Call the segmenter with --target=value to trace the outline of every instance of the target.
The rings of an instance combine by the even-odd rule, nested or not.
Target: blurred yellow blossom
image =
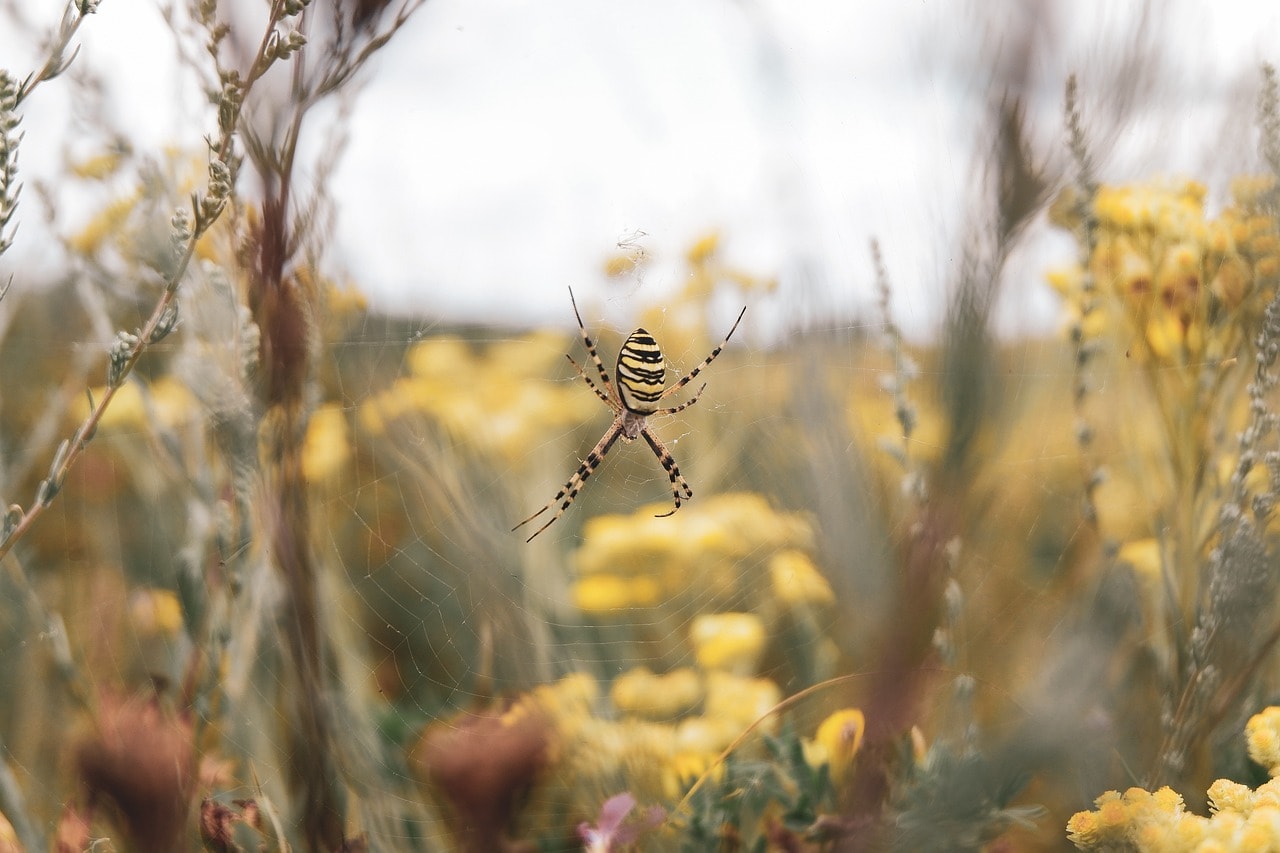
[[[368,310],[368,299],[364,292],[358,287],[350,284],[345,285],[326,279],[324,290],[327,310],[340,314],[362,313]]]
[[[720,235],[718,231],[710,231],[690,245],[686,250],[686,261],[691,266],[696,266],[705,263],[713,257],[719,249]]]
[[[783,698],[780,689],[772,680],[765,678],[754,678],[723,671],[711,671],[706,674],[706,696],[704,700],[704,712],[707,717],[726,721],[739,727],[738,733],[770,712]],[[774,729],[772,721],[765,721],[763,727],[766,731]]]
[[[818,726],[813,739],[814,750],[811,754],[816,763],[828,764],[832,780],[838,784],[843,780],[860,747],[865,730],[865,718],[862,711],[856,708],[845,708],[830,715]]]
[[[759,617],[750,613],[724,613],[720,614],[702,614],[695,617],[690,630],[690,639],[699,666],[705,670],[724,670],[739,675],[749,675],[754,673],[767,640],[764,626]]]
[[[571,590],[571,597],[575,606],[585,613],[602,615],[637,607],[653,607],[661,601],[661,588],[656,580],[650,577],[625,577],[613,574],[602,573],[586,577],[575,583]]]
[[[128,218],[141,199],[141,193],[133,192],[111,202],[96,213],[92,217],[69,241],[69,246],[75,253],[83,255],[94,255],[110,237],[121,235],[126,230]]]
[[[549,379],[554,366],[561,364],[572,340],[559,333],[541,332],[519,339],[498,342],[482,347],[453,336],[434,337],[414,344],[405,355],[409,374],[396,380],[391,387],[370,397],[361,407],[357,419],[360,429],[374,436],[383,434],[390,424],[402,418],[427,415],[439,421],[456,440],[473,445],[477,450],[497,452],[509,465],[528,461],[530,437],[543,430],[583,424],[608,410],[579,382],[556,382]]]
[[[129,151],[128,145],[121,144],[70,163],[70,171],[77,177],[89,180],[104,180],[116,174]]]
[[[655,674],[646,667],[636,667],[622,674],[614,680],[610,693],[611,702],[620,711],[652,719],[671,719],[689,711],[701,701],[703,694],[702,682],[697,672],[689,667],[679,667],[666,674]]]
[[[99,430],[141,430],[153,421],[163,429],[172,429],[196,419],[199,409],[198,401],[181,381],[166,374],[143,386],[138,378],[119,387],[99,423]],[[73,412],[78,419],[83,419],[89,412],[87,399],[81,398]],[[91,395],[95,401],[102,399],[106,392],[105,386],[92,389]]]
[[[638,241],[645,236],[642,232],[636,232],[630,239],[618,242],[617,251],[606,258],[603,267],[604,274],[610,278],[621,278],[632,274],[649,261],[650,255]]]
[[[170,590],[155,588],[144,588],[134,592],[129,598],[129,619],[131,627],[137,636],[143,637],[158,636],[175,636],[183,627],[184,622],[181,605],[176,594]]]
[[[711,753],[701,751],[675,752],[665,768],[662,785],[663,795],[670,800],[677,799],[700,777],[709,772],[711,780],[718,781],[723,777],[723,764],[713,764],[717,756]]]
[[[1233,198],[1240,204],[1251,207],[1267,203],[1267,196],[1274,191],[1276,180],[1274,175],[1265,175],[1248,175],[1238,176],[1232,179],[1230,185],[1230,191]]]
[[[778,600],[789,606],[814,605],[829,605],[834,603],[834,595],[829,584],[806,554],[794,549],[785,549],[770,557],[769,568],[773,590]]]
[[[728,493],[697,500],[670,517],[655,518],[655,514],[670,509],[666,503],[645,506],[628,515],[604,515],[591,518],[584,524],[583,543],[573,557],[581,582],[596,574],[608,574],[653,577],[662,585],[665,598],[693,591],[705,602],[709,596],[726,595],[739,591],[743,571],[742,560],[760,560],[782,549],[811,547],[815,537],[810,523],[799,514],[775,511],[762,496],[750,493]]]
[[[343,470],[352,457],[347,420],[342,407],[336,403],[328,403],[317,409],[311,416],[303,444],[301,461],[304,477],[308,482],[317,483],[332,479]]]
[[[675,744],[678,754],[685,755],[699,754],[709,757],[716,756],[734,741],[751,721],[742,722],[734,719],[707,715],[686,717],[676,725]]]
[[[600,684],[587,673],[575,673],[550,684],[540,685],[517,699],[500,715],[509,722],[534,713],[547,721],[552,734],[548,751],[550,765],[537,784],[555,788],[554,793],[541,792],[542,801],[551,796],[586,815],[598,809],[600,793],[615,789],[619,778],[625,779],[629,790],[640,800],[677,799],[698,778],[709,771],[714,779],[724,772],[718,762],[724,750],[737,741],[757,719],[771,711],[782,698],[780,689],[769,679],[745,678],[717,672],[706,673],[685,667],[660,676],[640,667],[618,676],[609,694],[615,710],[625,712],[620,718],[600,708]],[[540,808],[529,815],[533,821],[556,819]]]
[[[1146,582],[1159,583],[1160,579],[1162,562],[1161,547],[1159,541],[1154,536],[1127,542],[1122,545],[1117,555],[1117,560],[1122,563],[1126,563],[1133,567],[1136,574]]]

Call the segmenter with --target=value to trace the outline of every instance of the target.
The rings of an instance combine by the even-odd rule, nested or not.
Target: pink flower
[[[636,799],[628,792],[624,792],[608,799],[601,807],[597,826],[593,827],[586,820],[578,826],[578,833],[584,842],[586,853],[615,853],[634,842],[640,835],[657,827],[665,820],[665,811],[659,806],[654,806],[645,811],[641,819],[624,826],[623,823],[636,805]]]

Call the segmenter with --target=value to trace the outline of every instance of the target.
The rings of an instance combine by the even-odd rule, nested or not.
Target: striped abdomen
[[[641,328],[633,332],[624,343],[619,353],[616,372],[621,400],[626,409],[639,415],[648,415],[656,411],[665,386],[665,359],[656,341],[645,329]]]

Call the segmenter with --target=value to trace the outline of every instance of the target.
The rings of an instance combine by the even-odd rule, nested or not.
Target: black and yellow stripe
[[[658,410],[658,403],[664,392],[666,370],[664,357],[655,339],[641,327],[629,336],[619,352],[616,374],[622,404],[628,411],[642,415],[649,415]]]

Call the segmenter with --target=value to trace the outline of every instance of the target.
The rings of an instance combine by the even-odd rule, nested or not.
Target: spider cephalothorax
[[[685,499],[692,497],[692,490],[681,474],[676,462],[659,438],[650,430],[647,421],[650,416],[675,414],[696,403],[705,388],[705,382],[688,401],[674,407],[660,408],[660,402],[689,383],[718,356],[733,334],[746,311],[744,307],[724,340],[695,369],[665,389],[665,359],[655,339],[643,328],[633,331],[620,350],[616,367],[617,385],[612,382],[583,323],[570,288],[570,295],[584,345],[602,382],[599,387],[570,356],[565,356],[596,395],[615,412],[615,419],[605,434],[582,462],[577,470],[551,501],[512,529],[517,529],[560,503],[554,515],[528,538],[529,542],[554,522],[569,508],[584,484],[619,438],[627,443],[643,436],[670,478],[675,508],[661,516],[672,515],[682,504],[681,490]]]

